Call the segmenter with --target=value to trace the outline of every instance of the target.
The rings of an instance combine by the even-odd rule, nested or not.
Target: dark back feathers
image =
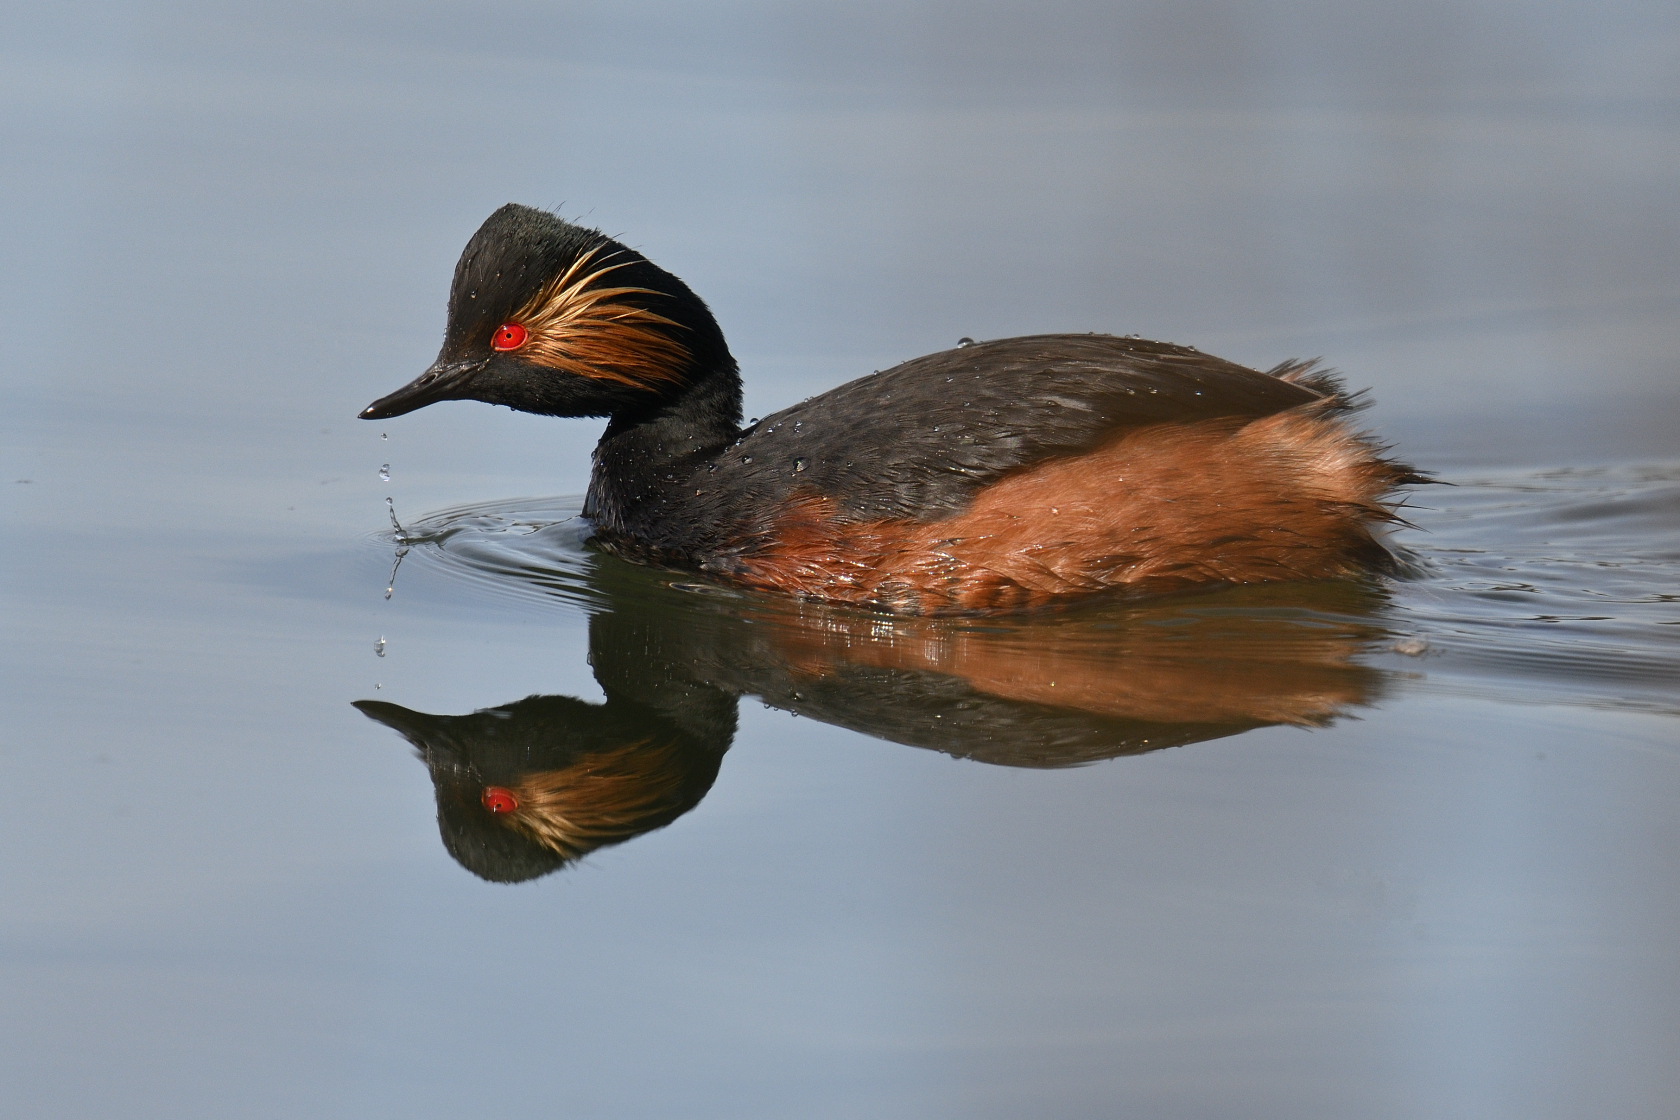
[[[693,529],[741,535],[740,511],[771,513],[796,492],[831,497],[839,520],[936,520],[963,509],[977,490],[1013,471],[1044,460],[1086,452],[1122,432],[1165,422],[1186,422],[1226,416],[1263,416],[1323,399],[1334,393],[1334,383],[1321,376],[1302,385],[1276,373],[1305,374],[1306,366],[1287,366],[1266,374],[1182,346],[1106,335],[1040,335],[985,342],[928,355],[847,384],[765,418],[723,452],[695,465],[683,504],[716,513],[687,522]]]

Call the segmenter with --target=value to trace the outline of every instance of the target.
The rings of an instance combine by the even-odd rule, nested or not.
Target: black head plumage
[[[711,375],[735,377],[735,365],[711,311],[680,279],[598,230],[570,223],[551,213],[511,203],[496,210],[470,239],[454,269],[444,341],[436,361],[417,380],[367,407],[362,419],[385,419],[443,400],[476,400],[545,415],[607,416],[650,411]]]

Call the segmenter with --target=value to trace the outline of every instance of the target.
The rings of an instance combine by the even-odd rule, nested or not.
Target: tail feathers
[[[1342,376],[1335,368],[1320,366],[1321,358],[1286,360],[1266,372],[1271,376],[1316,392],[1334,403],[1338,410],[1359,410],[1369,406],[1369,401],[1363,391],[1351,394],[1347,392]]]
[[[1317,408],[1346,417],[1368,409],[1373,403],[1368,390],[1349,392],[1339,371],[1319,365],[1321,358],[1287,360],[1267,371],[1272,376],[1320,393],[1324,400]],[[1434,476],[1390,455],[1392,447],[1369,432],[1362,430],[1354,433],[1355,438],[1369,450],[1368,465],[1383,477],[1386,491],[1412,485],[1442,484]],[[1396,516],[1395,521],[1406,524]]]

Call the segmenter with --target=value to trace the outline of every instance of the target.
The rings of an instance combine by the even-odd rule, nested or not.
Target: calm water
[[[5,406],[0,412],[4,712],[0,745],[0,1094],[17,1117],[444,1116],[486,1107],[568,1117],[1665,1117],[1680,1089],[1680,387],[1680,20],[1662,8],[1479,4],[1367,14],[1263,4],[828,8],[299,5],[248,16],[188,3],[7,10],[0,174]],[[558,206],[636,244],[709,300],[744,367],[753,415],[963,337],[1091,329],[1169,338],[1259,366],[1319,353],[1377,399],[1368,423],[1450,484],[1413,493],[1405,578],[1363,585],[1249,588],[995,620],[894,620],[726,590],[592,554],[576,511],[598,422],[546,420],[460,403],[373,425],[350,417],[431,360],[454,256],[485,214],[505,200]],[[559,871],[460,821],[467,764],[514,785],[610,752],[605,784],[634,803],[581,845],[613,840]]]

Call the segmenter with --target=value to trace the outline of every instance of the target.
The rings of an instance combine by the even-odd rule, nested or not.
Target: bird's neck
[[[731,358],[649,408],[615,413],[593,454],[593,467],[584,513],[606,537],[626,538],[654,548],[677,548],[679,539],[686,536],[681,500],[683,487],[698,461],[716,454],[738,437],[741,418],[741,383],[736,365]]]

